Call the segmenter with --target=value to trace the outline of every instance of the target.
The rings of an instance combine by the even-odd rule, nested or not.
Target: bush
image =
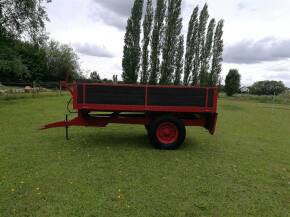
[[[253,84],[250,88],[250,94],[259,95],[279,95],[283,93],[286,89],[286,88],[282,81],[269,81],[265,80],[267,81],[260,81]]]

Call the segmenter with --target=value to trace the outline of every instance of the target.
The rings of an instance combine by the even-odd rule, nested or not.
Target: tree
[[[29,81],[39,81],[43,80],[47,71],[47,58],[45,49],[40,47],[35,46],[32,44],[28,42],[24,42],[18,41],[18,42],[14,48],[17,52],[19,56],[21,59],[21,61],[25,66],[28,71],[27,73],[23,73],[21,77],[22,77],[22,80]]]
[[[241,77],[237,69],[230,69],[228,75],[226,76],[225,83],[225,91],[228,96],[230,96],[234,95],[234,94],[239,92],[240,86],[240,81]]]
[[[220,20],[217,25],[216,28],[214,36],[213,53],[212,62],[212,66],[209,78],[209,85],[211,86],[215,86],[218,84],[219,78],[222,69],[222,65],[223,57],[222,59],[223,49],[223,41],[222,37],[223,35],[223,31],[224,21],[222,20]]]
[[[263,81],[255,82],[250,88],[250,92],[251,94],[260,95],[278,95],[283,93],[286,89],[286,88],[282,81],[271,81],[265,80],[267,81]]]
[[[197,41],[197,45],[195,48],[195,54],[194,58],[192,79],[193,85],[197,85],[199,82],[199,76],[201,61],[201,52],[204,48],[205,44],[205,36],[206,28],[209,16],[208,11],[208,6],[209,5],[205,4],[200,14],[199,19],[198,29],[196,43]]]
[[[118,83],[118,75],[113,75],[113,78],[112,79],[113,83]]]
[[[172,83],[173,78],[174,74],[174,67],[175,53],[179,35],[180,35],[182,26],[182,18],[180,17],[181,13],[181,4],[182,0],[168,0],[168,5],[167,10],[166,21],[165,32],[163,48],[162,57],[161,71],[160,84],[168,84]]]
[[[0,62],[0,80],[1,82],[18,81],[30,81],[31,75],[30,77],[30,73],[27,68],[22,62],[21,59],[17,58],[16,58],[12,60],[5,60],[1,59]]]
[[[182,35],[180,36],[179,36],[177,48],[175,62],[175,66],[174,81],[174,85],[180,85],[181,83],[181,76],[183,72],[183,68],[184,62],[183,58],[184,54],[184,36]]]
[[[124,41],[125,43],[123,50],[123,56],[122,63],[123,71],[122,76],[125,83],[135,83],[137,82],[140,63],[140,42],[141,24],[143,5],[143,0],[135,0],[133,7],[131,11],[131,17],[128,19],[127,24],[126,32]]]
[[[199,8],[197,7],[195,7],[192,14],[189,22],[188,29],[186,44],[185,64],[184,65],[184,77],[183,81],[184,85],[188,85],[191,79],[190,76],[192,72],[193,68],[193,62],[196,46],[197,48],[197,39],[198,19],[198,14]]]
[[[20,0],[0,0],[0,33],[1,35],[5,34],[17,38],[26,38],[31,40],[35,44],[42,44],[43,40],[47,38],[45,32],[44,34],[45,28],[45,22],[48,21],[48,17],[44,7],[43,2],[50,2],[50,0],[24,0],[26,1]]]
[[[50,41],[46,47],[39,47],[29,42],[24,42],[17,39],[5,38],[0,38],[0,80],[8,82],[15,81],[27,82],[38,81],[48,81],[71,80],[79,78],[80,74],[80,70],[77,57],[72,48],[67,45],[62,45],[55,41]]]
[[[152,84],[156,84],[158,80],[159,74],[160,61],[159,59],[161,47],[161,40],[163,32],[164,20],[166,8],[166,4],[165,0],[157,0],[157,4],[154,17],[154,25],[152,35],[151,45],[150,66],[151,66],[150,71],[149,83]]]
[[[45,30],[45,23],[48,19],[44,4],[46,2],[50,2],[50,0],[0,0],[0,79],[3,81],[20,81],[24,82],[39,81],[58,81],[64,79],[71,80],[79,78],[81,74],[77,56],[74,52],[72,48],[67,45],[62,45],[54,41],[47,42],[47,36]]]
[[[141,82],[142,84],[146,84],[148,82],[149,74],[149,69],[148,71],[149,63],[149,57],[148,46],[149,46],[152,29],[153,15],[153,11],[152,0],[147,0],[146,14],[145,15],[143,23],[143,38],[142,57],[142,65],[141,78]]]
[[[34,46],[34,45],[28,42],[24,42],[16,39],[10,38],[8,36],[0,37],[0,81],[22,81],[29,82],[37,80],[39,81],[43,79],[44,76],[47,71],[46,57],[46,53],[44,48]]]
[[[101,79],[99,73],[96,71],[94,71],[90,73],[90,80],[94,81],[95,82],[100,83],[101,81]]]
[[[209,64],[212,54],[212,49],[213,39],[215,24],[215,19],[211,19],[210,23],[209,23],[207,31],[205,44],[202,49],[201,52],[201,68],[199,76],[200,84],[201,85],[203,86],[208,85],[209,71],[210,66]]]
[[[51,40],[48,44],[47,49],[46,47],[47,63],[47,68],[48,66],[46,77],[45,75],[45,80],[56,81],[62,80],[66,80],[71,81],[78,78],[80,74],[80,69],[78,61],[78,56],[70,46]]]

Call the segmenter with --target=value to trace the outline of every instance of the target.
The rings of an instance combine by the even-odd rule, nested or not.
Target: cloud
[[[104,22],[105,24],[113,26],[121,30],[124,30],[126,25],[127,18],[129,17],[131,9],[133,5],[133,0],[92,0],[95,4],[92,9],[93,10],[91,15],[89,17],[95,20],[100,20]]]
[[[240,2],[236,5],[236,6],[239,11],[244,11],[253,12],[257,11],[257,8],[253,6],[253,3],[249,4],[250,3]]]
[[[287,74],[287,72],[276,73],[278,74],[272,74],[269,76],[267,77],[274,79],[286,80],[290,80],[290,75],[289,70]]]
[[[231,45],[225,47],[224,62],[228,63],[245,64],[253,64],[265,62],[275,61],[289,59],[290,57],[290,39],[286,40],[280,40],[272,37],[268,37],[257,41],[251,40],[243,40],[235,44]]]
[[[278,72],[288,72],[288,77],[290,77],[290,65],[288,66],[287,66],[278,65],[274,66],[267,68],[268,70]]]
[[[123,17],[117,14],[112,11],[106,10],[108,9],[103,9],[99,6],[95,6],[93,11],[92,12],[89,17],[93,20],[101,21],[107,25],[115,27],[120,30],[125,30],[127,18],[125,17]]]
[[[131,10],[131,8],[133,4],[133,0],[117,0],[119,1],[113,0],[93,0],[94,2],[103,8],[104,8],[115,13],[120,16],[125,17],[129,15]]]
[[[126,24],[127,24],[127,20],[130,15],[134,2],[134,0],[93,0],[94,5],[95,4],[92,8],[92,12],[90,16],[93,20],[100,20],[104,22],[104,23],[108,25],[113,26],[121,30],[125,30]],[[146,1],[144,1],[143,10],[143,14],[145,14],[146,6]],[[156,4],[156,0],[152,0],[154,8]]]
[[[238,10],[242,10],[246,8],[246,5],[244,3],[240,2],[237,4],[237,6]]]
[[[104,8],[115,13],[120,16],[127,17],[130,13],[130,11],[134,1],[132,0],[97,0],[93,0],[94,2],[103,8]]]
[[[100,46],[87,43],[75,43],[74,46],[77,52],[85,55],[98,57],[111,58],[115,56],[103,46]]]

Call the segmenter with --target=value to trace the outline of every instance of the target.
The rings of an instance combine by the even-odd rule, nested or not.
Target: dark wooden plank
[[[190,106],[205,107],[206,89],[202,88],[165,88],[151,87],[149,88],[148,89],[148,105],[157,106]]]

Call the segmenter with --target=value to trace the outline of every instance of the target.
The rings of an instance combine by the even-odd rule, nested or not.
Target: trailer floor
[[[0,101],[0,216],[71,216],[161,216],[290,216],[290,136],[289,132],[290,112],[287,106],[225,100],[220,101],[219,117],[216,136],[211,136],[202,128],[188,128],[185,144],[179,151],[161,151],[151,148],[143,126],[112,125],[107,128],[70,128],[70,141],[64,139],[64,129],[54,129],[47,131],[36,130],[44,124],[64,118],[67,96]]]

